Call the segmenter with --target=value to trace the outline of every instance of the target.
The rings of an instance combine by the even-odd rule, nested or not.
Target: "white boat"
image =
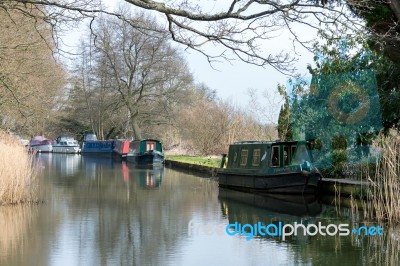
[[[73,138],[73,137],[62,135],[63,136],[59,136],[53,143],[53,152],[56,153],[79,153],[80,151],[80,147],[78,141]]]
[[[42,152],[52,152],[53,149],[52,142],[51,140],[46,138],[42,136],[34,136],[29,142],[29,148],[31,151]]]

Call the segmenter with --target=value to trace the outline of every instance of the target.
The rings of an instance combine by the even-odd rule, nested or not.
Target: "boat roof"
[[[65,139],[73,139],[74,141],[74,137],[66,135],[60,135],[56,138]]]
[[[161,141],[157,139],[148,138],[146,139],[134,140],[131,142],[136,142],[147,141],[151,141],[160,142],[161,144]]]
[[[242,141],[233,143],[233,145],[237,145],[246,144],[246,145],[251,144],[290,144],[302,142],[304,143],[307,141],[287,141],[275,140],[273,141]]]
[[[32,138],[31,141],[41,141],[46,140],[48,139],[42,136],[36,136]]]

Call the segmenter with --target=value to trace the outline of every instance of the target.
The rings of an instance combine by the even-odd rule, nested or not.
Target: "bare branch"
[[[317,30],[322,24],[335,26],[341,25],[351,30],[364,30],[364,25],[338,0],[325,0],[321,1],[313,0],[232,0],[228,3],[220,1],[213,4],[217,7],[211,9],[206,0],[198,4],[183,0],[159,2],[152,0],[124,0],[129,4],[141,8],[161,13],[166,20],[169,33],[173,40],[206,56],[207,60],[211,63],[220,59],[230,61],[238,59],[251,64],[264,67],[269,65],[284,73],[291,73],[293,57],[281,52],[275,55],[267,49],[263,49],[269,40],[275,37],[274,33],[287,27],[294,37],[294,41],[304,46],[308,46],[293,29],[294,25],[302,25]],[[161,29],[153,29],[137,20],[133,20],[124,16],[120,11],[110,11],[103,8],[100,0],[78,0],[74,1],[60,0],[10,0],[0,2],[0,8],[7,9],[17,9],[19,5],[34,6],[45,12],[40,17],[55,29],[59,29],[60,24],[82,21],[86,18],[95,19],[102,14],[115,17],[146,34],[151,30],[156,31]],[[368,1],[359,1],[347,0],[350,7],[368,6]],[[206,47],[211,44],[220,50],[212,54]],[[397,7],[393,0],[391,6],[396,13]]]

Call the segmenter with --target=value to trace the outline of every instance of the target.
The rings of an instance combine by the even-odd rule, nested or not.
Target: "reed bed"
[[[400,140],[398,136],[390,136],[388,137],[380,137],[378,144],[381,149],[381,156],[379,161],[373,174],[367,169],[363,174],[371,183],[371,187],[368,193],[367,200],[362,207],[364,218],[392,224],[400,224]]]
[[[0,132],[0,205],[27,203],[37,202],[37,172],[33,166],[32,155],[28,153],[26,148],[14,137],[4,132]]]

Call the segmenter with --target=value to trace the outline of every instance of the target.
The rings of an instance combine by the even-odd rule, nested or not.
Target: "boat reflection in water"
[[[81,167],[81,156],[78,154],[63,154],[59,153],[61,154],[51,154],[53,167],[57,171],[59,172],[59,176],[62,177],[68,177],[75,176],[80,169]]]
[[[319,214],[322,209],[322,205],[314,195],[285,195],[281,194],[261,195],[236,191],[228,189],[220,188],[218,197],[221,203],[227,205],[233,205],[239,209],[247,209],[250,207],[262,208],[263,212],[296,216],[296,217],[315,216]]]
[[[148,189],[156,189],[160,187],[162,179],[163,173],[164,168],[160,168],[160,169],[147,170],[141,173],[140,180],[140,187]]]
[[[114,166],[111,154],[83,154],[82,157],[82,168],[84,173],[84,177],[92,179],[100,178],[109,174],[111,175],[110,170],[107,169],[113,169]]]
[[[218,198],[220,202],[223,215],[227,220],[231,232],[233,232],[232,236],[249,236],[248,233],[252,234],[250,238],[258,238],[270,241],[283,241],[289,243],[304,243],[308,241],[309,237],[301,234],[296,236],[290,236],[283,240],[280,234],[274,236],[268,235],[261,236],[255,228],[255,231],[248,232],[248,228],[244,229],[243,225],[256,225],[260,223],[264,226],[274,224],[278,229],[282,225],[298,223],[308,224],[309,223],[317,223],[316,217],[322,210],[322,205],[314,195],[291,195],[274,195],[268,196],[242,192],[228,189],[220,188]],[[274,229],[270,229],[272,234],[277,233]]]
[[[159,165],[151,166],[152,165],[145,166],[133,165],[129,165],[125,162],[122,162],[122,172],[124,181],[127,182],[134,180],[139,183],[140,188],[149,189],[158,189],[161,185],[162,180],[164,172],[164,168],[163,165],[157,166]]]

